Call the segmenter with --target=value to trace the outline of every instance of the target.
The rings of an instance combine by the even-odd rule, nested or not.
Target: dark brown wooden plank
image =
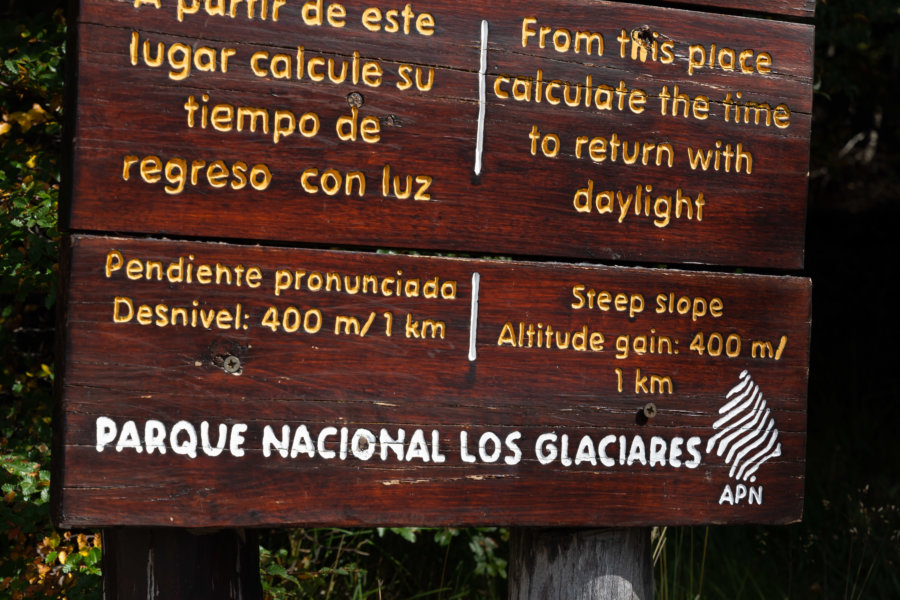
[[[813,18],[815,10],[815,0],[804,0],[800,1],[784,0],[672,0],[671,4],[680,5],[704,6],[708,7],[735,10],[742,10],[788,16]]]
[[[795,521],[802,511],[810,298],[810,281],[801,278],[373,254],[81,235],[70,238],[68,294],[60,371],[59,472],[53,477],[55,515],[66,526],[108,525],[226,527],[298,524],[409,524],[626,525]],[[706,453],[708,441],[729,438],[728,423],[769,432],[746,458],[769,446],[781,452],[738,480],[742,434]],[[220,425],[240,435],[215,458],[199,448],[193,458],[173,450],[208,421],[215,446]],[[341,459],[342,427],[347,435],[404,437],[402,460],[376,443],[369,458],[360,442]],[[285,426],[291,439],[305,426],[316,448],[290,458],[262,441],[267,427],[280,439]],[[767,405],[753,402],[716,427],[731,390],[745,380],[758,387]],[[147,423],[179,434],[162,440],[166,453],[146,451]],[[729,504],[727,491],[754,489],[754,503]],[[231,284],[208,282],[208,268],[232,274]],[[478,285],[474,348],[469,346],[476,272]],[[664,443],[666,464],[649,465],[651,444],[660,451]],[[188,325],[169,323],[177,306],[188,310]],[[538,454],[555,444],[558,455],[542,464]],[[352,293],[367,275],[379,286]],[[597,454],[600,443],[609,452],[606,466]],[[127,422],[134,422],[136,439],[129,441]],[[620,465],[620,435],[628,452]],[[582,460],[573,462],[585,437]],[[546,349],[548,326],[555,332]]]
[[[812,27],[805,25],[648,6],[576,0],[531,3],[462,3],[446,0],[410,5],[417,15],[429,14],[435,22],[432,35],[417,34],[414,19],[409,34],[366,31],[360,18],[368,3],[344,2],[344,27],[304,25],[300,3],[287,3],[273,22],[271,0],[267,19],[205,15],[205,8],[177,19],[176,5],[83,0],[77,26],[78,93],[70,203],[63,213],[73,230],[379,246],[612,259],[640,262],[689,262],[793,269],[802,266],[811,97]],[[308,70],[300,80],[255,76],[250,65],[254,53],[282,54],[296,69],[298,46],[304,46],[304,65],[316,57],[348,62],[349,73],[357,52],[360,74],[367,62],[384,71],[376,86],[311,82]],[[634,90],[646,92],[646,103],[601,110],[594,106],[550,105],[545,93],[539,102],[500,98],[536,79],[540,71],[544,92],[553,81]],[[261,108],[271,120],[268,134],[246,131],[215,131],[210,121],[202,128],[202,110]],[[272,178],[264,190],[255,190],[240,177],[225,176],[223,188],[212,187],[204,174],[215,159],[226,164],[265,165]],[[789,107],[782,126],[732,122],[735,109],[723,103],[740,93],[742,101]],[[354,93],[362,95],[358,115],[379,128],[378,142],[340,141],[335,130]],[[481,20],[488,21],[485,119],[481,174],[476,175]],[[748,71],[762,52],[771,55],[772,66],[753,73],[690,65],[690,57],[711,56],[713,44],[726,65],[746,51]],[[177,63],[189,45],[199,61],[182,80],[178,66],[148,67],[141,48],[147,40],[153,57],[160,42]],[[274,139],[275,110],[286,120],[313,112],[319,119],[318,133],[308,138],[298,133]],[[707,118],[671,116],[671,101],[662,99],[677,86],[679,94],[710,99]],[[559,44],[579,30],[603,35],[603,56],[551,48],[557,31]],[[402,90],[401,69],[434,79],[430,91]],[[691,167],[690,153],[721,150],[718,168]],[[656,42],[658,51],[632,59],[632,31]],[[200,70],[213,59],[199,48],[211,48],[220,69],[224,48],[229,56],[227,73]],[[141,178],[140,166],[146,157],[158,157],[164,167]],[[196,172],[197,185],[177,182],[196,159],[205,162]],[[346,195],[346,173],[359,172],[367,188],[361,197],[358,183]],[[427,200],[398,199],[391,183],[396,175],[401,193],[409,189]],[[671,44],[672,64],[663,64],[663,44]],[[638,153],[634,164],[624,164],[623,149]],[[136,66],[128,50],[137,35]],[[386,167],[390,169],[387,195],[382,191]],[[540,47],[541,26],[551,28]],[[738,143],[743,157],[737,173]]]

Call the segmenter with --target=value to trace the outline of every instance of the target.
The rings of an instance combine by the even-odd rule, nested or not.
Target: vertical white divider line
[[[481,40],[480,55],[479,78],[479,108],[477,128],[476,149],[474,170],[475,176],[480,175],[482,168],[482,158],[484,138],[484,126],[486,106],[486,81],[487,59],[488,27],[488,20],[482,20],[481,25]]]
[[[480,275],[478,272],[473,272],[472,277],[471,309],[470,314],[470,328],[469,343],[468,360],[473,362],[477,359],[476,342],[477,332],[478,310],[479,295]]]

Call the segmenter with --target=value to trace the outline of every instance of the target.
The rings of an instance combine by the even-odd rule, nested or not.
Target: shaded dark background
[[[808,411],[808,459],[804,522],[777,533],[801,560],[780,566],[779,573],[787,597],[860,598],[900,598],[900,386],[900,322],[898,318],[900,241],[900,49],[900,4],[895,0],[817,1],[814,110],[808,210],[806,275],[813,279],[813,316]]]

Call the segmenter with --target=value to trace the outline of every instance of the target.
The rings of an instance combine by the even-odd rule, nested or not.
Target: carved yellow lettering
[[[427,201],[431,200],[431,195],[426,192],[432,184],[433,180],[430,176],[422,175],[418,175],[415,180],[419,187],[414,196],[414,200],[423,201]]]
[[[113,318],[113,323],[125,323],[131,320],[134,314],[134,307],[133,302],[129,297],[114,297]]]

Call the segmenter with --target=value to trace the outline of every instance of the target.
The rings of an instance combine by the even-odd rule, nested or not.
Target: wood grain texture
[[[629,528],[590,530],[515,528],[510,531],[509,600],[651,600],[654,596],[653,571],[651,560],[650,532],[645,528]]]
[[[671,4],[686,5],[734,10],[743,10],[755,12],[806,18],[813,18],[815,11],[815,0],[804,0],[800,1],[788,0],[689,0],[685,2],[675,0]]]
[[[107,525],[221,527],[303,524],[410,524],[627,525],[796,521],[802,512],[810,287],[808,279],[613,267],[439,258],[77,235],[70,237],[63,267],[69,274],[59,381],[60,403],[53,496],[56,518],[68,527]],[[759,424],[777,428],[782,454],[762,463],[752,480],[734,478],[735,460],[706,450],[722,409],[746,370],[767,403],[733,431],[751,431]],[[191,436],[181,423],[190,423],[199,437],[204,420],[211,424],[211,446],[219,443],[219,426],[246,425],[233,453],[228,443],[215,458],[199,448],[195,458],[174,452]],[[313,447],[293,457],[262,441],[267,426],[279,441],[286,426],[290,440],[305,426]],[[367,457],[363,441],[340,456],[343,427],[348,441],[362,429],[379,439]],[[165,453],[147,451],[146,422],[165,427]],[[231,270],[232,284],[197,283],[208,278],[202,265]],[[473,357],[470,348],[474,272],[480,274]],[[176,307],[197,311],[196,326],[169,323]],[[381,444],[382,429],[394,440],[404,435],[400,458]],[[98,452],[98,426],[111,421],[117,431]],[[378,287],[350,293],[357,276],[378,278]],[[145,279],[147,263],[160,265],[162,281]],[[650,459],[651,446],[665,444],[665,464]],[[599,308],[573,308],[610,292]],[[598,447],[607,436],[608,464],[603,465]],[[745,494],[752,486],[762,494],[752,505]],[[657,412],[648,419],[642,408],[653,401]],[[702,332],[702,353],[689,348]],[[692,442],[700,460],[690,468]],[[737,502],[722,501],[726,485]],[[192,284],[177,280],[184,277],[192,264]],[[243,285],[237,286],[236,265],[241,265]]]
[[[278,21],[207,15],[202,10],[178,20],[173,5],[151,6],[116,0],[82,0],[76,24],[77,97],[69,200],[61,213],[71,230],[445,250],[651,262],[683,262],[785,269],[802,267],[811,103],[813,27],[807,25],[650,6],[576,0],[530,3],[462,3],[446,0],[411,5],[418,15],[427,11],[436,22],[433,35],[366,31],[360,20],[367,2],[347,1],[344,27],[305,26],[298,1],[281,6]],[[296,75],[300,45],[306,66],[317,57],[353,71],[353,53],[383,71],[378,84],[311,82],[308,69]],[[726,99],[790,107],[789,126],[748,123],[725,122]],[[770,53],[771,72],[759,74],[706,66],[687,70],[701,50],[707,56]],[[217,131],[209,120],[203,129],[201,107],[259,108],[271,121],[264,134],[261,115],[253,133],[248,119],[238,133],[236,117]],[[229,171],[235,163],[267,166],[272,180],[261,192],[231,174],[210,186],[206,169],[219,159]],[[356,92],[359,118],[378,124],[378,143],[338,139],[338,119],[352,113],[347,99]],[[481,174],[475,175],[479,105],[480,33],[482,20],[488,21],[484,139]],[[623,56],[617,36],[623,30],[659,44],[671,43],[672,64],[632,56],[630,40]],[[605,41],[603,55],[553,49],[555,31],[600,33]],[[319,131],[310,138],[296,133],[274,140],[276,112],[317,115]],[[610,111],[586,106],[588,78],[594,99],[599,85],[646,92],[646,102],[629,109],[627,95],[617,95]],[[661,114],[664,90],[671,95],[677,85],[679,94],[709,99],[709,109],[687,117]],[[692,167],[689,152],[737,152],[737,144],[753,164],[737,173],[737,159],[719,155],[719,169]],[[552,82],[570,82],[570,99],[581,93],[579,106],[551,105],[545,93]],[[544,94],[525,102],[497,96],[536,87],[539,71]],[[425,84],[433,74],[431,90],[400,89],[417,67]],[[346,195],[346,173],[360,172],[367,188],[361,197],[358,184]],[[290,79],[275,78],[268,69],[277,53],[288,70]],[[161,167],[141,178],[141,160],[158,156]],[[191,47],[191,74],[175,80],[185,69],[175,66]],[[535,33],[522,45],[523,20],[531,16]],[[182,189],[177,174],[191,171],[195,160],[203,163],[187,180]],[[264,76],[253,74],[251,56],[264,52],[258,65]],[[227,73],[220,72],[224,50],[231,51]],[[608,145],[590,157],[591,139]],[[399,199],[410,190],[429,200]],[[162,66],[150,67],[163,43]],[[539,46],[540,26],[552,28]],[[134,60],[129,51],[133,35],[138,36]],[[635,213],[637,190],[646,204]],[[218,71],[203,72],[215,59]],[[327,61],[313,72],[327,74]],[[188,126],[188,103],[195,122]],[[626,165],[624,151],[636,159]]]

